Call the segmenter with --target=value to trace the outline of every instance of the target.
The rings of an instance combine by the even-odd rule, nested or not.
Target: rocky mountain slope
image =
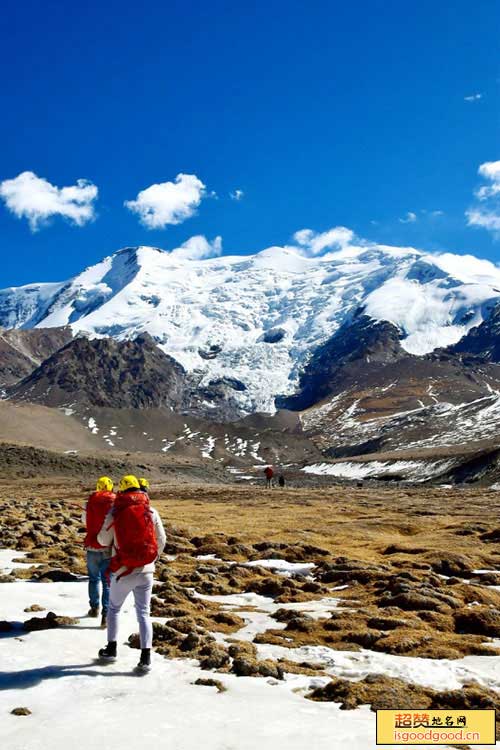
[[[22,330],[0,330],[0,387],[13,384],[29,374],[44,361],[72,338],[72,330],[68,327],[56,328]]]
[[[8,389],[8,394],[16,399],[53,406],[67,405],[69,402],[99,407],[122,408],[145,408],[166,406],[180,411],[185,395],[185,371],[177,362],[160,351],[149,335],[145,334],[136,339],[120,342],[110,339],[88,339],[84,337],[77,337],[58,350],[22,381]]]
[[[5,389],[5,395],[14,400],[60,407],[83,407],[141,409],[165,407],[178,413],[200,417],[206,416],[217,421],[229,421],[241,418],[241,410],[235,396],[247,387],[235,378],[221,377],[201,385],[199,373],[187,373],[179,363],[160,349],[152,337],[145,332],[134,339],[118,340],[109,337],[90,339],[80,334],[52,354],[37,367],[35,362],[31,362],[31,372]],[[21,335],[36,333],[38,329],[8,332]]]
[[[475,328],[456,345],[421,356],[411,355],[401,347],[399,330],[387,323],[375,323],[364,316],[358,316],[349,326],[341,328],[329,341],[317,349],[301,375],[298,392],[292,397],[277,399],[280,407],[300,410],[303,429],[327,455],[337,457],[384,451],[462,445],[496,438],[500,412],[500,364],[496,361],[495,322],[499,311],[495,309],[491,318]]]

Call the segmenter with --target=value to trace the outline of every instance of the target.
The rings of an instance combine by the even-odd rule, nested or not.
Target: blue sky
[[[500,243],[495,236],[495,205],[487,228],[467,225],[465,213],[477,201],[473,192],[486,184],[490,202],[500,194],[500,170],[478,176],[479,165],[500,160],[499,5],[495,0],[439,2],[304,2],[269,0],[245,5],[232,2],[88,2],[84,5],[7,0],[4,6],[0,54],[2,61],[0,181],[9,181],[29,171],[57,187],[70,186],[85,178],[98,188],[98,198],[92,201],[93,221],[80,217],[81,226],[56,214],[32,230],[24,212],[25,196],[17,182],[0,207],[0,229],[3,253],[1,287],[33,281],[64,279],[125,245],[146,244],[173,249],[193,235],[222,236],[223,253],[248,253],[289,241],[294,232],[307,227],[321,232],[342,224],[368,240],[475,254],[500,261]],[[152,185],[173,181],[179,173],[194,175],[207,187],[194,215],[162,229],[145,227],[139,214],[123,206]],[[245,193],[239,201],[229,198],[237,189]]]

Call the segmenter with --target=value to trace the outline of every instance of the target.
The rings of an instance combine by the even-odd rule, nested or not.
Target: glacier
[[[274,397],[294,393],[300,372],[315,348],[325,342],[344,323],[361,310],[375,320],[385,320],[399,327],[402,347],[418,356],[459,341],[471,328],[480,324],[500,298],[500,267],[470,255],[434,254],[411,248],[396,247],[362,242],[312,257],[299,246],[272,247],[252,255],[237,255],[194,260],[148,246],[122,249],[65,282],[33,284],[0,290],[0,327],[19,328],[70,326],[75,334],[126,339],[148,331],[163,351],[177,360],[187,371],[198,374],[202,386],[220,377],[231,377],[246,386],[234,395],[245,412],[274,412]]]

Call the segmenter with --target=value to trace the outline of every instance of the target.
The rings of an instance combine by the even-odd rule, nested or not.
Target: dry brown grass
[[[155,648],[165,656],[197,658],[203,668],[280,678],[285,670],[314,675],[322,672],[320,666],[284,660],[276,662],[258,661],[256,646],[236,640],[248,606],[226,614],[219,605],[192,596],[192,588],[203,594],[227,594],[251,591],[272,597],[276,604],[333,596],[341,598],[341,606],[328,618],[314,620],[286,610],[276,613],[276,623],[285,623],[287,630],[271,629],[254,640],[290,647],[320,643],[339,650],[367,648],[395,654],[454,659],[466,654],[495,654],[488,636],[496,636],[500,592],[490,587],[497,579],[474,575],[475,568],[499,569],[500,494],[485,490],[422,488],[334,488],[267,490],[251,486],[172,484],[155,485],[151,495],[168,529],[168,552],[176,554],[176,560],[158,565],[159,583],[155,590],[153,614],[173,619],[164,626],[155,625]],[[43,567],[19,574],[44,576],[55,568],[85,572],[79,515],[91,487],[51,480],[4,485],[0,506],[0,542],[23,550]],[[430,700],[430,692],[385,678],[376,690],[368,680],[368,692],[358,696],[352,684],[337,683],[315,699],[345,701],[348,708],[360,700],[374,704],[388,687],[420,702]],[[286,579],[260,567],[251,569],[230,563],[269,557],[316,563],[315,583],[304,579]],[[213,631],[225,633],[228,647],[214,643]],[[212,553],[225,562],[198,559],[196,555]],[[441,699],[451,707],[455,698],[442,694]],[[349,587],[337,592],[337,585],[346,583]]]
[[[154,486],[151,493],[153,505],[158,508],[164,521],[186,531],[188,535],[219,533],[240,538],[246,544],[264,540],[294,543],[306,543],[327,549],[334,555],[354,558],[368,562],[387,562],[388,556],[383,553],[391,546],[397,546],[401,550],[390,555],[391,561],[408,560],[422,561],[434,553],[464,555],[476,567],[499,567],[500,553],[498,545],[481,543],[480,535],[500,526],[500,494],[486,489],[394,488],[359,488],[277,489],[270,491],[254,486],[226,485],[165,484]],[[42,500],[60,500],[70,509],[80,509],[92,488],[77,482],[71,487],[66,480],[41,480],[2,485],[2,497],[11,501],[32,499],[37,508]]]

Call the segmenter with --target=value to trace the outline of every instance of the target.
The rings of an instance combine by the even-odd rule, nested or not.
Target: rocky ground
[[[265,490],[254,487],[183,484],[156,485],[151,493],[168,531],[168,544],[158,569],[153,602],[155,649],[165,657],[197,659],[202,669],[221,672],[220,690],[224,690],[224,673],[282,680],[289,674],[311,675],[310,689],[304,691],[304,699],[333,702],[348,710],[366,704],[376,707],[461,708],[497,707],[500,720],[500,682],[484,680],[464,671],[460,689],[430,687],[423,681],[401,678],[404,671],[382,674],[379,666],[356,680],[330,671],[327,660],[332,654],[385,660],[391,664],[455,665],[466,657],[488,657],[496,662],[500,652],[500,496],[487,490],[348,488]],[[0,506],[0,548],[13,548],[27,554],[22,563],[33,563],[2,577],[2,583],[26,577],[42,582],[67,581],[85,573],[80,513],[88,487],[72,487],[50,479],[4,486]],[[37,612],[37,602],[27,601],[25,630],[72,626],[64,612]],[[138,647],[138,635],[129,633],[129,645]],[[15,625],[3,620],[0,630],[5,632]]]

